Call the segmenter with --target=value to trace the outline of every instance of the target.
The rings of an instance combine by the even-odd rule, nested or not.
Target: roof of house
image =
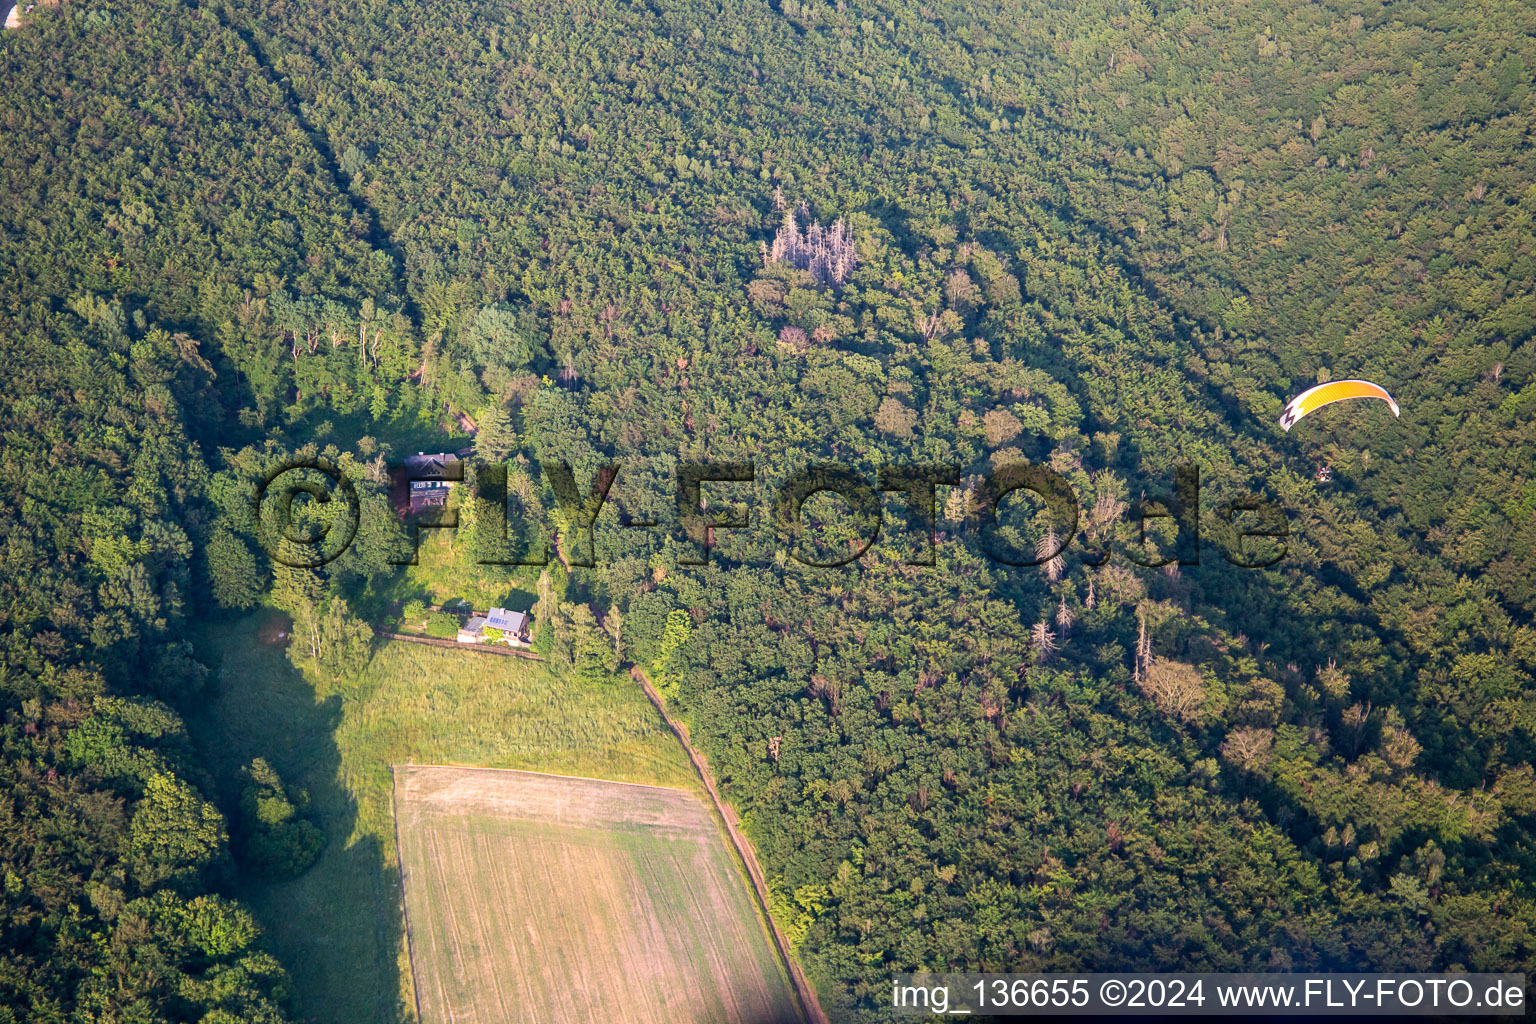
[[[452,453],[438,453],[432,454],[418,453],[414,455],[405,457],[403,464],[404,468],[409,471],[413,479],[430,478],[444,475],[452,463],[456,469],[460,460]]]
[[[487,614],[485,623],[494,628],[515,632],[520,632],[528,624],[529,616],[524,612],[511,612],[501,608],[492,608]]]
[[[466,622],[462,628],[463,631],[470,632],[477,632],[484,628],[487,624],[487,618],[482,616],[472,616]]]
[[[20,15],[22,11],[20,2],[10,6],[4,21],[4,29],[14,29],[19,28],[20,22]]]

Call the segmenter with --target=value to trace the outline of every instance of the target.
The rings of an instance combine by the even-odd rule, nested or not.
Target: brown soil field
[[[401,765],[394,769],[394,801],[412,967],[422,1024],[591,1024],[800,1024],[801,1016],[747,886],[714,819],[696,795],[677,790],[514,771]]]

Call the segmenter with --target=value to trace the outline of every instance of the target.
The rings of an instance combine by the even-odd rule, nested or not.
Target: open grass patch
[[[565,679],[538,662],[400,642],[383,643],[358,678],[338,682],[294,669],[264,612],[203,629],[199,649],[218,669],[212,694],[187,717],[207,764],[223,788],[226,807],[238,796],[238,769],[257,755],[268,759],[291,787],[304,789],[329,843],[313,868],[293,882],[272,882],[241,876],[239,894],[249,901],[266,927],[268,940],[294,976],[298,1017],[328,1024],[368,1024],[406,1019],[412,1002],[401,920],[400,883],[391,808],[391,764],[461,764],[524,769],[699,790],[685,755],[642,694],[623,678],[589,684]]]

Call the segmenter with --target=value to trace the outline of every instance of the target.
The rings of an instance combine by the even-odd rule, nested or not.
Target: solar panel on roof
[[[527,620],[526,614],[521,612],[510,612],[505,609],[493,608],[487,613],[487,624],[495,628],[514,631],[521,631]]]

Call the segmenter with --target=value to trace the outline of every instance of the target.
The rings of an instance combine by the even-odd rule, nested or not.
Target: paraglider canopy
[[[1301,393],[1288,402],[1280,418],[1280,425],[1288,432],[1301,418],[1326,405],[1343,400],[1359,398],[1376,398],[1385,401],[1389,406],[1394,416],[1400,416],[1399,406],[1388,392],[1377,384],[1363,380],[1341,380],[1317,385]]]

